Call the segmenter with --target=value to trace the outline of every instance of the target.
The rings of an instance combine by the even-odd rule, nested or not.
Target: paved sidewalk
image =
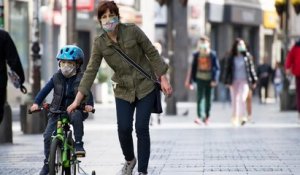
[[[300,125],[297,124],[296,112],[280,112],[277,105],[273,104],[261,105],[254,103],[253,110],[254,123],[248,124],[242,127],[232,127],[230,123],[230,116],[231,110],[228,104],[214,103],[212,107],[211,122],[209,126],[199,125],[194,124],[193,120],[196,115],[195,103],[178,103],[178,116],[162,116],[162,124],[158,125],[155,121],[151,129],[151,157],[149,165],[149,174],[154,175],[295,175],[300,174]],[[123,158],[118,141],[114,105],[96,105],[97,112],[92,119],[88,119],[85,123],[85,134],[84,138],[87,157],[81,160],[83,169],[89,173],[96,169],[96,175],[116,175],[122,166]],[[43,155],[43,142],[42,134],[32,135],[25,135],[20,132],[20,122],[13,122],[14,138],[14,144],[0,144],[0,175],[34,175],[38,173],[42,165]],[[181,115],[187,111],[189,112],[187,116]],[[133,135],[135,139],[135,133]]]

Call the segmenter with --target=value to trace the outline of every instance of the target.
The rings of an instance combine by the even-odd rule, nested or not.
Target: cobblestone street
[[[213,103],[211,124],[208,126],[199,126],[193,123],[195,115],[195,104],[191,103],[179,104],[178,116],[163,116],[161,126],[155,123],[151,128],[151,137],[152,141],[151,150],[151,159],[149,165],[149,174],[154,175],[273,175],[295,175],[300,174],[300,139],[299,134],[300,130],[295,111],[287,112],[280,112],[274,104],[270,104],[264,105],[254,104],[254,119],[255,123],[247,124],[242,127],[232,127],[230,123],[230,107],[220,103]],[[97,105],[97,111],[93,118],[89,119],[85,122],[85,148],[87,152],[87,157],[82,160],[82,167],[87,173],[91,174],[92,170],[96,170],[96,174],[105,175],[113,175],[118,174],[122,166],[123,158],[119,145],[116,126],[114,107],[113,105]],[[43,142],[42,134],[32,135],[24,135],[20,130],[20,122],[14,122],[13,126],[14,134],[14,144],[0,144],[0,175],[33,175],[37,174],[42,166],[43,156]],[[188,116],[180,115],[187,110],[189,111]],[[104,117],[100,114],[106,114]]]

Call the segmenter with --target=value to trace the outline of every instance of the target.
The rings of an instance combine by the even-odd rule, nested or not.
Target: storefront
[[[210,34],[212,48],[216,50],[220,58],[224,57],[224,56],[230,49],[235,38],[239,37],[244,39],[248,45],[250,51],[255,58],[260,58],[260,51],[259,32],[259,28],[262,23],[262,12],[260,8],[252,6],[239,5],[239,3],[235,4],[214,4],[210,2],[206,4],[206,22],[207,29],[206,33]]]

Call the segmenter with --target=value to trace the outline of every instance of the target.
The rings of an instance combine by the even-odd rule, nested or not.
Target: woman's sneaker
[[[122,175],[132,175],[132,172],[136,164],[136,158],[134,158],[134,159],[130,161],[126,161],[122,169]]]

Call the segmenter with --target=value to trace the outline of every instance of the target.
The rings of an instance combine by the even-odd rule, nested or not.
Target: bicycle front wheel
[[[49,175],[63,175],[64,173],[63,169],[62,154],[62,141],[56,138],[55,137],[52,141],[50,149],[49,166]]]
[[[74,141],[72,137],[72,133],[70,130],[67,135],[67,139],[70,149],[67,150],[67,157],[69,158],[70,162],[69,161],[70,165],[70,166],[64,169],[65,174],[63,175],[76,175],[76,167],[78,164],[77,157],[73,155],[75,155],[74,148]]]

